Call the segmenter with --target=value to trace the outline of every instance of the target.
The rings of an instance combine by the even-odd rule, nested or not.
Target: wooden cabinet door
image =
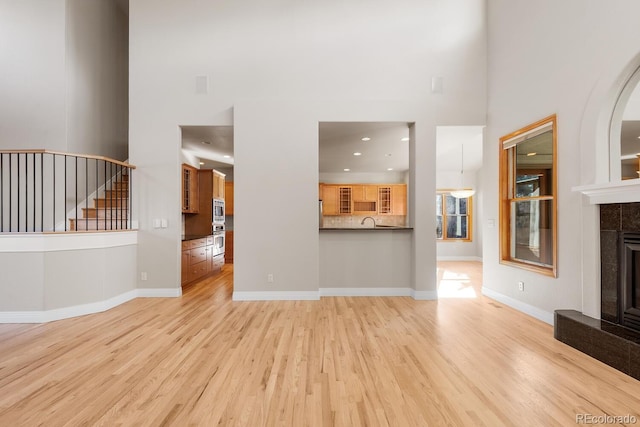
[[[189,274],[191,265],[190,264],[190,250],[184,250],[182,251],[181,262],[181,284],[185,284],[185,283],[189,282]]]
[[[352,186],[338,186],[338,210],[339,214],[343,214],[348,215],[352,214],[353,207]]]
[[[233,243],[234,239],[233,237],[234,233],[231,229],[231,231],[226,231],[225,236],[225,251],[224,255],[225,263],[232,264],[233,264]]]
[[[407,188],[406,184],[398,184],[392,186],[392,215],[406,215],[407,211]]]
[[[322,195],[321,199],[323,200],[323,215],[338,215],[339,213],[338,186],[332,185],[322,185]]]
[[[187,164],[182,164],[182,213],[198,213],[199,203],[199,196],[198,171],[197,169]]]
[[[225,215],[234,216],[234,185],[233,181],[225,181]]]
[[[360,215],[374,215],[378,213],[377,204],[378,200],[377,191],[377,185],[352,185],[353,214]]]
[[[213,197],[219,199],[225,199],[225,175],[220,172],[213,170]]]
[[[378,185],[364,184],[366,185],[352,185],[352,197],[353,201],[377,202],[378,198]]]
[[[378,214],[385,215],[392,214],[392,187],[388,185],[386,186],[378,186]]]

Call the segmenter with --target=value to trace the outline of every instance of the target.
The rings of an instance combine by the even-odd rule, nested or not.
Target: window
[[[436,212],[437,224],[436,229],[437,239],[443,240],[472,241],[471,229],[472,217],[472,197],[464,198],[459,198],[453,197],[448,191],[438,191],[436,197]]]
[[[519,267],[555,277],[557,276],[557,214],[556,117],[554,115],[500,138],[500,249],[501,263]]]

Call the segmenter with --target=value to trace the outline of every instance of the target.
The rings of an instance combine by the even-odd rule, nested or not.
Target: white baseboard
[[[554,314],[540,309],[536,307],[489,289],[482,287],[482,294],[490,298],[500,302],[515,309],[551,325],[554,325]]]
[[[16,311],[0,312],[0,324],[5,323],[43,323],[91,314],[103,312],[129,301],[138,297],[177,297],[181,296],[181,288],[161,288],[157,289],[135,289],[113,297],[103,301],[49,310],[35,311]]]
[[[274,301],[297,300],[319,300],[319,293],[316,291],[273,291],[269,292],[259,291],[254,292],[248,291],[234,291],[233,293],[232,300],[237,301]]]
[[[437,291],[418,291],[412,290],[412,297],[416,300],[437,300],[438,296]]]
[[[322,297],[345,296],[360,296],[364,297],[381,296],[410,296],[417,300],[437,300],[437,292],[433,291],[416,291],[410,288],[320,288],[317,292],[313,291],[302,292],[290,291],[254,292],[241,292],[235,291],[233,294],[233,301],[274,301],[297,300],[318,300]]]
[[[437,256],[437,261],[474,261],[481,262],[483,261],[482,257],[474,256]]]
[[[372,288],[370,287],[366,288],[352,287],[350,288],[320,288],[319,293],[321,297],[342,296],[412,296],[413,289],[409,288],[393,288],[389,287],[379,288],[378,287]]]
[[[182,296],[182,288],[136,288],[137,293],[137,297],[145,298],[148,297],[161,298],[174,297],[178,297]]]

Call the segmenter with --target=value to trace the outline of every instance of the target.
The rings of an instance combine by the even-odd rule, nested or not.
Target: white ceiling
[[[321,122],[319,126],[319,173],[344,172],[345,167],[356,173],[383,173],[390,167],[395,172],[409,170],[409,142],[401,139],[409,136],[409,124],[401,122]],[[436,132],[436,171],[461,171],[461,150],[464,146],[464,171],[477,171],[482,165],[482,126],[439,126]],[[182,126],[182,148],[203,162],[202,168],[220,168],[233,166],[233,126]],[[362,137],[370,137],[369,141],[362,141]],[[361,152],[361,156],[354,156],[353,152]]]

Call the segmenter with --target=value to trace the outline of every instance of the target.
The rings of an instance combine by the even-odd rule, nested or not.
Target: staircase
[[[81,208],[82,212],[82,218],[69,218],[69,230],[74,231],[111,230],[130,229],[129,218],[129,175],[123,175],[119,181],[111,183],[111,189],[105,190],[103,196],[93,200],[93,207],[89,207]]]

